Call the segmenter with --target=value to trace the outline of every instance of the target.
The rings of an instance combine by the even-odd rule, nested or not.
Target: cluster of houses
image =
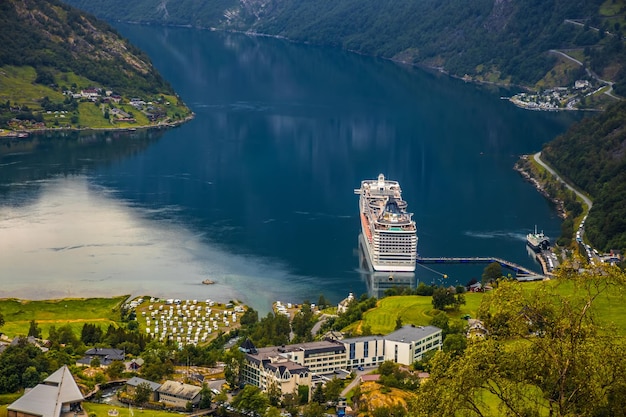
[[[580,101],[581,97],[591,95],[595,93],[592,89],[589,81],[585,80],[576,80],[574,87],[559,87],[542,91],[535,94],[525,93],[519,93],[508,99],[513,103],[519,107],[534,110],[560,110],[564,109],[573,110]]]
[[[113,94],[113,91],[109,90],[105,90],[101,88],[90,87],[90,88],[83,89],[78,92],[74,92],[70,90],[63,91],[63,94],[77,100],[85,99],[90,101],[95,102],[101,99],[107,102],[113,102],[118,103],[122,100],[121,96],[117,94]]]
[[[245,363],[242,373],[242,382],[257,387],[266,392],[271,386],[278,387],[283,394],[291,393],[301,385],[307,385],[311,393],[314,386],[334,378],[349,374],[352,369],[361,369],[378,366],[387,360],[407,366],[422,359],[425,352],[442,349],[442,330],[433,326],[419,326],[407,325],[384,336],[366,336],[337,340],[331,339],[306,343],[258,348],[248,339],[239,347],[245,354]]]

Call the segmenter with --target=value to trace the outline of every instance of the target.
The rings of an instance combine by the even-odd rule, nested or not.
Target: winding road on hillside
[[[621,99],[612,94],[613,88],[613,82],[599,78],[600,77],[588,68],[584,66],[584,63],[565,53],[561,51],[552,49],[549,52],[562,56],[567,59],[581,66],[583,66],[587,74],[599,82],[608,85],[609,89],[603,93],[614,99],[619,100]]]
[[[549,172],[559,181],[563,183],[567,188],[571,190],[584,201],[588,208],[588,211],[591,210],[593,203],[591,199],[577,190],[575,188],[562,178],[559,175],[556,171],[549,166],[543,161],[541,159],[541,152],[537,152],[534,156],[534,160]]]

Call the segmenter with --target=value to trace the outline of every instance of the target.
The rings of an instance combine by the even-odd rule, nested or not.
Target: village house
[[[93,348],[85,351],[85,356],[77,361],[77,366],[91,366],[92,361],[97,358],[100,363],[100,367],[105,368],[109,366],[113,361],[124,361],[125,357],[125,354],[123,350],[110,348]]]

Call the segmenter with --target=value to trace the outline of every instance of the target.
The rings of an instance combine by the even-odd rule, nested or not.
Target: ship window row
[[[395,250],[401,252],[414,252],[415,250],[416,249],[412,246],[406,245],[374,245],[375,250],[376,249],[381,250],[380,248],[384,248],[385,251],[391,250]]]

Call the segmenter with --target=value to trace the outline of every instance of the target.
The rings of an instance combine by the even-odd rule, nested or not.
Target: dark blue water
[[[419,252],[422,256],[498,256],[538,270],[525,248],[524,237],[536,224],[550,236],[558,237],[560,222],[552,206],[511,168],[520,154],[535,152],[570,125],[576,115],[524,111],[499,98],[508,92],[464,83],[433,73],[340,51],[293,44],[279,40],[188,29],[119,25],[118,30],[146,52],[196,115],[194,120],[178,128],[135,138],[93,136],[90,145],[82,144],[81,155],[68,161],[52,139],[42,140],[24,156],[5,151],[0,169],[3,203],[1,227],[25,243],[20,246],[2,244],[1,250],[12,252],[14,269],[0,273],[0,280],[21,272],[35,282],[63,281],[64,295],[88,293],[93,289],[107,293],[143,293],[161,296],[173,294],[194,298],[227,297],[239,298],[264,310],[274,298],[286,301],[314,300],[322,293],[336,301],[351,291],[359,294],[367,290],[358,268],[357,237],[360,229],[356,196],[352,193],[362,179],[384,175],[399,181],[418,226]],[[448,281],[463,283],[481,274],[482,267],[434,268],[449,275]],[[416,279],[428,282],[441,279],[441,275],[418,267]],[[80,212],[65,219],[69,207],[83,207],[84,226],[79,227]],[[38,270],[30,266],[42,257],[52,268]],[[22,295],[23,287],[5,288],[8,295]],[[215,286],[198,285],[206,276],[218,282]],[[46,237],[42,243],[24,238],[33,234]],[[63,233],[66,222],[79,230]],[[88,213],[99,213],[97,223]],[[41,289],[42,297],[55,291]]]

